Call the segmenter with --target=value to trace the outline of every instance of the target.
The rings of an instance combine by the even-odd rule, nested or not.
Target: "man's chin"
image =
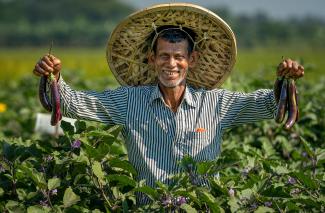
[[[174,88],[178,86],[179,86],[184,83],[185,85],[185,80],[183,79],[181,79],[173,81],[164,81],[159,79],[160,84],[164,86],[165,87],[170,88]]]

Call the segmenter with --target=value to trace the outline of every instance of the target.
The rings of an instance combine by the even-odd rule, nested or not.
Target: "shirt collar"
[[[189,105],[193,107],[196,107],[197,105],[195,99],[194,101],[193,92],[193,88],[192,88],[187,85],[185,89],[185,93],[183,98],[185,102]],[[159,99],[163,101],[163,96],[159,88],[158,84],[157,84],[152,91],[150,96],[149,103],[152,104],[155,100]]]

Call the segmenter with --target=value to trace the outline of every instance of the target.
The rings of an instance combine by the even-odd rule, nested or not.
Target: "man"
[[[122,134],[125,139],[130,161],[138,172],[138,180],[145,179],[148,185],[153,186],[157,180],[168,184],[170,175],[180,172],[179,161],[186,155],[191,155],[196,161],[214,160],[220,152],[221,139],[224,130],[235,125],[274,118],[276,103],[273,90],[260,90],[247,94],[218,89],[212,89],[221,84],[229,73],[234,63],[236,52],[236,46],[233,34],[228,26],[220,18],[203,8],[193,5],[176,4],[158,5],[132,15],[118,26],[110,38],[107,56],[111,69],[121,84],[132,85],[112,90],[108,90],[100,93],[87,91],[75,91],[68,86],[60,75],[61,63],[59,59],[51,55],[46,55],[35,65],[34,74],[39,76],[46,75],[52,72],[58,80],[63,114],[70,117],[93,120],[109,124],[117,124],[123,126]],[[303,76],[304,68],[296,62],[286,58],[278,67],[277,75],[298,78]],[[145,24],[146,19],[154,22]],[[207,28],[201,27],[203,22]],[[140,31],[146,36],[141,37]],[[177,23],[184,23],[180,27]],[[198,20],[196,24],[191,22]],[[165,19],[160,17],[169,17]]]

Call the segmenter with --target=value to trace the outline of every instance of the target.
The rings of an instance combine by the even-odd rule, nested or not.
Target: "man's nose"
[[[174,57],[170,57],[169,60],[169,65],[173,67],[176,66],[177,62],[175,58]]]

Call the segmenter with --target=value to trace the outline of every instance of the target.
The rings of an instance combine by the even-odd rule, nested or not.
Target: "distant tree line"
[[[110,33],[117,23],[134,10],[133,8],[116,0],[26,0],[0,0],[0,46],[29,46],[48,45],[53,38],[56,45],[71,46],[90,46],[103,45]]]
[[[263,45],[273,45],[277,46],[286,45],[284,46],[293,45],[301,45],[313,47],[325,47],[325,20],[318,18],[309,16],[298,18],[294,18],[283,20],[277,20],[270,18],[267,14],[260,12],[253,15],[243,15],[233,16],[225,7],[220,9],[210,9],[213,11],[225,20],[226,20],[233,30],[236,36],[239,46],[246,47],[251,47]]]
[[[51,40],[54,40],[56,45],[67,46],[100,46],[105,44],[109,35],[118,22],[136,10],[118,0],[57,0],[53,1],[45,0],[0,0],[0,46],[5,47],[30,46],[41,46],[48,45]],[[226,21],[232,28],[236,35],[237,40],[239,47],[253,47],[261,45],[307,45],[313,47],[325,47],[325,24],[324,20],[310,17],[280,21],[269,18],[266,14],[258,13],[249,16],[247,15],[234,16],[226,8],[210,8]]]

